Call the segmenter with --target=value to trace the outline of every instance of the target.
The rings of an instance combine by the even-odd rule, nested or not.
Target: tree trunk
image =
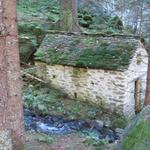
[[[149,43],[147,47],[146,47],[148,54],[148,65],[147,78],[147,84],[146,91],[146,95],[144,103],[144,105],[149,105],[150,103],[150,37],[149,39]]]
[[[75,32],[79,32],[80,30],[78,22],[77,11],[77,0],[60,0],[60,10],[61,8],[60,15],[60,29],[64,31]]]
[[[144,4],[142,0],[140,3],[140,18],[139,31],[139,35],[142,35],[142,31],[143,17],[143,10]]]
[[[17,27],[16,6],[16,0],[0,0],[0,29],[1,33],[0,38],[0,54],[1,52],[0,59],[0,111],[0,130],[10,132],[12,141],[12,145],[13,145],[15,150],[23,150],[24,148],[24,143],[23,132],[24,134],[23,125],[23,107],[21,97],[21,90],[20,79],[21,81],[20,75],[19,58],[18,37]]]

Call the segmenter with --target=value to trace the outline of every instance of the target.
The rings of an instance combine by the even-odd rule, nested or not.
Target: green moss
[[[81,77],[86,75],[87,73],[87,69],[74,67],[73,70],[73,72],[72,77],[76,77],[74,79],[74,83],[77,84],[79,83],[77,82],[81,82],[77,79],[80,78],[81,78]],[[87,97],[88,97],[88,96],[87,95]]]
[[[82,11],[80,11],[78,12],[79,24],[84,27],[89,27],[93,22],[93,16],[90,14],[84,11],[85,12]]]
[[[83,19],[87,21],[92,21],[92,16],[88,15],[84,15]]]
[[[112,118],[112,123],[114,128],[125,128],[127,126],[128,122],[128,121],[125,117],[121,116],[119,116],[117,117],[113,119]]]
[[[40,51],[40,49],[36,54],[36,60],[39,60],[45,57],[45,55],[44,51]]]
[[[21,22],[23,23],[19,23],[18,27],[19,29],[19,33],[20,33],[24,34],[22,33],[27,34],[27,33],[30,34],[37,36],[45,34],[44,30],[42,30],[42,27],[41,27],[36,23],[31,22],[29,25],[29,23]]]
[[[41,59],[40,60],[45,62],[49,64],[59,64],[84,68],[92,68],[99,69],[97,68],[107,69],[118,70],[127,69],[128,66],[133,55],[135,46],[135,43],[131,43],[123,41],[121,41],[118,37],[118,42],[115,37],[107,40],[102,37],[81,36],[65,35],[47,35],[42,44],[40,48],[37,52],[36,57],[39,61],[38,55],[39,51],[44,51],[44,52]]]
[[[116,17],[111,18],[109,22],[109,25],[115,29],[122,30],[123,28],[123,23],[119,17],[118,16],[114,16]]]
[[[55,14],[59,14],[60,11],[58,6],[53,6],[51,10],[51,12]]]
[[[73,76],[76,77],[80,77],[81,72],[80,71],[79,69],[74,68],[73,71]]]
[[[17,3],[17,8],[19,15],[23,15],[27,17],[28,16],[32,16],[34,13],[34,17],[36,13],[38,16],[38,13],[45,13],[49,11],[52,11],[54,13],[59,10],[59,6],[57,1],[55,0],[49,0],[51,1],[47,0],[38,1],[24,0],[19,0]]]
[[[47,21],[52,22],[56,22],[60,19],[59,15],[51,12],[47,12],[49,13],[46,13],[47,19]],[[49,25],[50,27],[50,22]]]
[[[31,57],[31,55],[35,52],[37,44],[36,37],[33,35],[25,34],[27,35],[21,34],[19,36],[19,43],[20,49],[19,47],[20,53],[20,55],[21,61],[26,62],[28,62],[30,57]]]
[[[97,47],[94,52],[93,49],[85,49],[83,53],[77,60],[76,65],[81,67],[98,68],[103,68],[110,69],[110,68],[115,70],[116,69],[121,65],[128,65],[130,60],[131,56],[132,49],[129,47],[124,46],[124,49],[121,48],[123,48],[122,46],[118,46],[113,48],[110,50],[109,51],[108,46],[103,45],[103,47]],[[107,64],[106,62],[107,60]]]
[[[150,149],[150,145],[148,141],[150,137],[150,121],[144,121],[146,122],[141,122],[139,125],[135,126],[135,127],[131,133],[130,133],[128,137],[124,139],[123,144],[124,150],[148,150]]]

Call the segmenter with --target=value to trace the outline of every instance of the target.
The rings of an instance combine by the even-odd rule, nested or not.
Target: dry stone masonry
[[[37,75],[41,77],[50,82],[50,85],[55,88],[60,90],[68,95],[70,98],[89,102],[101,106],[99,107],[113,112],[124,115],[127,117],[132,117],[136,113],[142,109],[143,102],[145,95],[146,81],[147,63],[147,54],[141,43],[137,40],[132,38],[123,38],[126,40],[116,37],[103,37],[83,36],[75,45],[76,36],[70,35],[60,35],[54,36],[56,35],[47,35],[40,48],[36,55],[37,61],[36,60],[37,71]]]

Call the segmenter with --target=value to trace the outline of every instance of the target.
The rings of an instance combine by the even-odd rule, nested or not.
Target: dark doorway
[[[74,96],[74,98],[77,99],[77,93],[75,91]]]

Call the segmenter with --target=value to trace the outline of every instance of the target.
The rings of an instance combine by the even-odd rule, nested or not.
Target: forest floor
[[[114,145],[115,147],[116,143],[112,144],[107,144],[94,145],[94,144],[89,142],[89,144],[85,139],[85,138],[77,134],[73,134],[60,136],[50,136],[40,133],[33,133],[27,132],[26,135],[26,149],[29,150],[114,150]]]
[[[43,137],[47,135],[36,133],[27,133],[26,136],[26,142],[27,150],[93,150],[95,149],[92,145],[88,145],[84,143],[84,138],[83,138],[76,134],[67,135],[63,136],[56,136],[47,138]]]
[[[27,150],[111,150],[113,146],[113,143],[112,145],[107,143],[102,143],[95,145],[95,141],[90,140],[93,138],[88,139],[84,136],[78,133],[74,133],[65,135],[48,135],[41,133],[31,132],[27,131],[26,134],[26,142]],[[78,117],[85,118],[85,119],[90,118],[90,115],[94,116],[95,119],[99,119],[100,114],[99,114],[97,109],[94,109],[87,105],[89,107],[84,108],[84,103],[79,103],[76,101],[71,100],[67,100],[67,99],[62,97],[62,95],[57,95],[55,90],[51,89],[52,90],[49,89],[50,92],[47,91],[48,89],[42,85],[35,84],[31,84],[31,81],[30,84],[25,84],[24,90],[24,100],[26,100],[30,99],[31,104],[37,106],[37,107],[43,104],[39,103],[36,105],[33,101],[39,102],[42,100],[40,99],[45,99],[44,97],[44,93],[49,97],[48,100],[50,103],[51,108],[49,106],[50,111],[54,113],[55,115],[59,115],[61,113],[69,113],[66,115],[70,118],[74,118]],[[140,120],[137,125],[133,128],[131,132],[123,141],[123,149],[126,150],[150,150],[150,107],[147,107],[142,113],[141,111]],[[60,99],[64,103],[60,105]],[[27,104],[26,102],[26,107],[29,106],[28,102]],[[69,111],[68,108],[72,108]],[[46,112],[48,111],[45,108]],[[66,101],[63,100],[66,99]],[[50,101],[53,100],[55,101]],[[40,107],[43,108],[45,107]],[[120,124],[120,119],[119,122]]]
[[[105,124],[109,124],[115,128],[119,127],[122,128],[126,126],[126,120],[124,120],[124,118],[114,115],[105,113],[99,108],[92,105],[88,104],[87,103],[69,99],[63,94],[54,89],[50,88],[49,88],[45,85],[42,84],[35,81],[31,81],[27,79],[24,79],[25,81],[23,85],[23,91],[24,107],[31,110],[37,114],[38,115],[42,115],[40,116],[51,114],[55,116],[63,115],[65,117],[69,119],[74,119],[95,120],[104,120]],[[108,150],[106,149],[111,150],[111,147],[116,143],[112,144],[107,143],[109,142],[103,141],[97,141],[93,140],[97,137],[97,133],[93,132],[92,134],[91,132],[86,135],[81,134],[78,132],[73,133],[64,135],[49,135],[41,133],[26,131],[26,142],[27,150]]]
[[[89,143],[85,143],[85,138],[84,138],[77,134],[73,134],[61,136],[53,136],[46,137],[48,136],[43,134],[37,133],[33,133],[27,132],[26,135],[26,142],[27,150],[111,150],[113,146],[107,145],[103,145],[96,147],[93,145]],[[146,121],[139,124],[139,125],[135,127],[131,133],[123,142],[123,150],[150,150],[150,121]]]

